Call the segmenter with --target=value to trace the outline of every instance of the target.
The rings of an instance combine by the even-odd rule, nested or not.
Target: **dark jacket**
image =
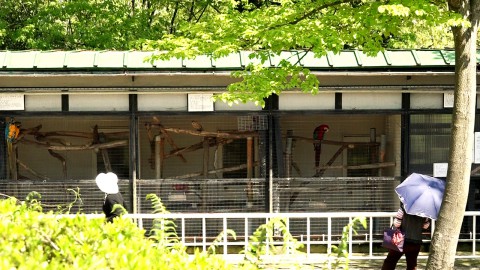
[[[422,217],[408,214],[402,206],[398,211],[395,218],[394,227],[401,227],[401,229],[405,234],[405,242],[408,242],[418,244],[422,244],[422,234],[423,230],[428,228],[430,224],[430,219]]]
[[[114,205],[117,204],[121,205],[122,207],[126,209],[125,201],[124,200],[120,192],[115,194],[107,194],[102,208],[108,222],[113,222],[113,218],[120,216],[123,212],[122,208],[118,208],[113,211]]]

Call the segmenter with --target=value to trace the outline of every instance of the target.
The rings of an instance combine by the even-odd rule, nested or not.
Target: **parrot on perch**
[[[20,132],[20,124],[19,122],[15,122],[13,118],[8,122],[7,123],[5,129],[5,138],[7,143],[11,144],[16,141],[16,140],[19,136]]]
[[[7,155],[9,158],[9,164],[10,168],[12,166],[10,157],[11,158],[13,154],[13,143],[16,141],[20,134],[20,124],[19,122],[15,122],[13,118],[12,118],[6,123],[5,132],[5,139],[7,146]]]
[[[325,124],[322,124],[314,129],[313,134],[313,139],[317,141],[313,144],[314,145],[315,157],[315,167],[318,168],[320,161],[321,147],[321,143],[319,142],[318,141],[320,141],[324,139],[325,133],[329,131],[329,126]]]

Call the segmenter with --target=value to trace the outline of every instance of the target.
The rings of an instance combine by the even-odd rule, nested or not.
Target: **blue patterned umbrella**
[[[404,206],[405,210],[408,214],[434,219],[437,219],[441,204],[442,204],[443,196],[445,188],[445,181],[430,176],[414,173],[413,173],[405,179],[402,183],[395,188],[395,190]]]

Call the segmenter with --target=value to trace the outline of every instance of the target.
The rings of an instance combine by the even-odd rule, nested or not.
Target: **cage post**
[[[163,177],[163,173],[164,153],[164,140],[163,136],[159,135],[155,136],[155,165],[156,179],[164,178]]]

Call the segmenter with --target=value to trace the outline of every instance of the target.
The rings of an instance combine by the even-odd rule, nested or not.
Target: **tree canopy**
[[[262,65],[269,55],[276,55],[286,50],[300,50],[299,58],[312,51],[318,57],[330,52],[336,53],[345,49],[358,49],[372,55],[386,48],[434,48],[453,47],[453,40],[449,26],[461,23],[461,19],[449,11],[444,1],[421,1],[325,0],[320,1],[304,0],[179,0],[175,1],[165,0],[67,0],[63,1],[49,0],[30,0],[20,1],[0,0],[0,49],[17,50],[33,49],[48,50],[54,49],[71,50],[85,49],[104,50],[121,50],[140,49],[167,52],[157,57],[195,58],[199,54],[208,54],[214,57],[221,57],[240,50],[252,51],[251,57],[259,60],[246,67],[245,72],[237,72],[232,75],[244,79],[229,86],[227,91],[217,98],[230,103],[254,101],[264,106],[264,99],[273,94],[278,94],[285,90],[298,89],[313,94],[317,93],[319,82],[310,72],[291,59],[283,59],[275,69]]]
[[[244,79],[240,82],[230,85],[227,92],[218,97],[225,102],[240,102],[254,101],[263,105],[263,100],[272,94],[278,94],[285,90],[298,89],[308,93],[317,94],[319,81],[310,71],[289,59],[283,59],[275,69],[263,65],[269,55],[278,55],[285,50],[299,50],[300,60],[308,52],[312,52],[319,57],[324,55],[328,52],[337,53],[345,49],[359,49],[372,56],[385,48],[410,48],[447,46],[452,44],[452,39],[448,38],[449,26],[464,23],[456,14],[449,12],[444,1],[389,1],[351,0],[299,1],[284,0],[275,2],[265,1],[255,1],[256,5],[243,0],[239,9],[239,1],[225,1],[223,13],[214,13],[194,24],[185,22],[179,25],[176,33],[164,35],[161,40],[146,40],[144,48],[167,52],[157,57],[194,57],[199,54],[210,54],[214,57],[221,57],[239,50],[250,50],[254,52],[249,56],[258,59],[258,64],[252,64],[246,67],[245,71],[233,74]],[[432,35],[436,30],[439,35]]]

